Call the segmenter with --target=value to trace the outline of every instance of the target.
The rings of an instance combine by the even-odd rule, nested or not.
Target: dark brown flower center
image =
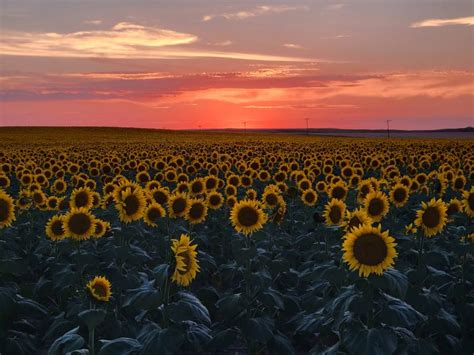
[[[86,207],[89,202],[89,196],[87,192],[83,191],[82,191],[75,195],[75,196],[74,200],[77,207]]]
[[[107,286],[102,283],[95,283],[92,287],[94,291],[95,294],[100,297],[106,297],[107,295]]]
[[[155,191],[153,194],[153,196],[156,202],[160,203],[162,205],[166,204],[167,200],[168,202],[168,197],[164,192],[160,191]]]
[[[342,216],[342,212],[339,206],[332,206],[329,213],[329,217],[332,223],[336,224],[340,222]]]
[[[384,206],[384,204],[382,200],[378,198],[373,198],[369,203],[368,210],[370,215],[374,216],[378,216],[379,215],[383,212]]]
[[[313,203],[315,200],[315,196],[313,192],[310,192],[305,194],[305,201],[309,203]]]
[[[422,217],[422,221],[425,226],[429,228],[433,228],[439,225],[441,219],[440,212],[437,207],[428,207],[424,212]]]
[[[270,206],[273,206],[277,204],[278,203],[278,199],[276,195],[274,194],[268,194],[265,199],[266,203]]]
[[[346,190],[343,188],[339,186],[336,186],[332,191],[332,197],[342,200],[345,196],[346,194]]]
[[[57,220],[52,223],[51,229],[54,235],[62,235],[63,233],[63,223],[61,220]]]
[[[180,214],[184,212],[186,208],[186,202],[183,198],[179,198],[175,200],[172,205],[173,212],[176,214]]]
[[[403,202],[405,200],[406,196],[406,190],[402,188],[397,188],[394,193],[394,198],[396,202]]]
[[[199,181],[197,181],[192,184],[192,186],[191,191],[196,194],[201,192],[203,190],[203,186],[201,182]]]
[[[464,184],[464,182],[462,178],[457,178],[455,181],[454,185],[455,189],[459,189],[458,190],[463,188]]]
[[[350,219],[348,227],[349,230],[353,229],[351,228],[359,227],[362,223],[360,219],[356,216],[354,216]]]
[[[97,222],[95,225],[95,234],[99,235],[102,234],[103,230],[103,226],[102,223]]]
[[[202,217],[204,213],[205,209],[204,205],[201,203],[194,203],[191,207],[189,211],[189,215],[191,218],[192,219],[198,219]]]
[[[41,193],[34,193],[33,195],[33,199],[35,203],[40,204],[43,202],[43,197]]]
[[[460,210],[459,205],[455,203],[450,203],[452,204],[449,204],[447,211],[447,213],[451,215],[451,214],[458,213]]]
[[[70,219],[69,218],[68,226],[70,230],[74,233],[78,235],[82,235],[86,233],[89,229],[91,226],[92,221],[88,215],[84,213],[77,213],[73,215],[72,215]]]
[[[468,204],[470,209],[473,210],[474,210],[474,194],[472,193],[470,193],[467,200],[468,200]]]
[[[259,217],[258,212],[257,210],[249,206],[245,206],[240,209],[237,216],[238,222],[242,225],[246,227],[254,226],[258,221]]]
[[[191,262],[190,257],[188,253],[189,252],[184,252],[177,255],[181,256],[183,258],[183,262],[185,265],[185,270],[183,271],[179,270],[177,271],[181,274],[185,274],[190,271],[189,270]]]
[[[156,208],[152,208],[148,210],[147,216],[149,220],[153,222],[160,218],[161,217],[161,213],[160,209]]]
[[[136,213],[138,210],[140,206],[139,199],[134,195],[129,195],[131,196],[127,196],[124,201],[124,208],[127,216],[130,216]]]
[[[217,195],[212,195],[209,200],[209,202],[212,206],[216,206],[220,204],[221,200],[219,196]]]
[[[384,241],[379,235],[370,233],[371,234],[364,234],[360,236],[355,240],[353,248],[354,256],[360,263],[365,265],[374,266],[380,264],[387,256],[388,251],[387,246]]]
[[[2,199],[1,201],[0,199],[0,222],[3,222],[7,220],[9,216],[10,212],[10,205],[7,201]]]

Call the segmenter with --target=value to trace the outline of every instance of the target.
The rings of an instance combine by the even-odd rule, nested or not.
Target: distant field
[[[121,142],[160,143],[181,141],[194,143],[197,139],[201,142],[242,141],[250,141],[263,140],[267,141],[306,142],[316,141],[321,138],[338,137],[375,138],[383,140],[387,138],[385,132],[336,131],[330,132],[311,132],[307,136],[305,131],[293,130],[249,130],[245,133],[241,130],[227,130],[179,131],[129,128],[83,127],[0,127],[0,143],[23,143],[48,144],[77,143],[116,143]],[[395,132],[391,133],[391,140],[412,138],[429,139],[474,139],[474,132],[455,132],[435,131],[431,132],[415,131]],[[74,139],[70,140],[73,135]]]

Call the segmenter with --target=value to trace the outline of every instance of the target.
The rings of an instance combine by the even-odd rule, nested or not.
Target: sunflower
[[[151,196],[155,202],[159,203],[161,206],[165,206],[168,202],[170,195],[169,191],[167,188],[161,187],[163,188],[156,188],[151,190],[150,192]]]
[[[349,270],[358,270],[360,276],[368,277],[372,272],[380,276],[384,271],[393,266],[395,257],[397,257],[397,253],[395,249],[396,244],[394,238],[390,237],[388,231],[382,232],[380,225],[376,228],[369,225],[362,225],[351,230],[345,237],[342,248],[344,252],[343,259],[349,266]]]
[[[437,200],[433,197],[428,203],[422,202],[422,208],[417,211],[417,217],[414,223],[418,226],[422,228],[424,235],[428,237],[432,237],[439,233],[443,230],[446,223],[447,208],[444,202],[440,199]]]
[[[73,208],[64,216],[64,220],[63,227],[67,235],[71,237],[76,240],[85,240],[89,238],[93,235],[95,226],[94,222],[95,218],[87,209],[82,207],[83,208]]]
[[[94,224],[94,231],[92,236],[97,239],[103,237],[110,228],[110,223],[106,221],[99,219],[95,219]]]
[[[62,179],[57,179],[53,184],[52,190],[59,194],[60,194],[64,193],[67,189],[67,185],[65,181]]]
[[[279,224],[283,219],[286,212],[286,202],[285,202],[283,197],[281,196],[279,196],[278,201],[279,199],[278,206],[278,207],[273,215],[272,222],[275,223]]]
[[[362,225],[369,225],[373,224],[371,219],[367,214],[365,210],[361,208],[359,208],[351,212],[349,211],[346,212],[346,216],[344,224],[345,226],[345,230],[348,232],[352,231],[354,228],[359,227]]]
[[[255,200],[257,199],[257,195],[258,195],[256,190],[251,188],[252,189],[248,189],[245,194],[246,198],[251,200]]]
[[[64,216],[58,215],[51,217],[47,223],[45,228],[46,234],[51,240],[56,241],[64,239],[66,237],[66,233],[64,229]]]
[[[309,188],[302,193],[301,199],[305,205],[309,206],[313,206],[316,204],[318,197],[318,195],[316,191],[315,191],[311,188]]]
[[[340,200],[344,200],[346,198],[348,190],[346,185],[342,180],[338,182],[330,185],[328,189],[328,194],[330,198],[335,198]]]
[[[15,215],[15,206],[14,201],[12,197],[2,190],[0,190],[0,229],[5,227],[9,227],[16,218]]]
[[[44,193],[41,189],[36,189],[38,190],[34,190],[31,194],[31,197],[36,206],[41,206],[45,204],[47,199],[46,195]]]
[[[470,217],[474,217],[474,186],[472,187],[471,187],[470,191],[464,191],[462,195],[463,196],[462,205],[465,213]]]
[[[343,223],[344,213],[345,215],[346,206],[344,202],[338,199],[333,198],[326,204],[324,214],[325,220],[327,225],[340,225]]]
[[[141,219],[146,206],[146,201],[144,193],[142,189],[140,188],[133,190],[129,187],[126,190],[121,192],[121,197],[119,202],[115,206],[119,213],[119,217],[121,221],[125,223],[129,223],[133,221]]]
[[[189,202],[190,207],[189,208],[185,216],[185,218],[189,223],[193,224],[197,224],[201,223],[205,220],[207,216],[208,208],[204,200],[200,199],[190,199]]]
[[[92,297],[99,301],[108,302],[112,294],[111,289],[111,284],[109,280],[103,276],[97,276],[87,284],[86,287],[89,291]]]
[[[216,191],[213,191],[207,195],[207,201],[209,208],[214,209],[219,209],[222,205],[224,201],[224,199],[221,193]]]
[[[151,227],[155,227],[157,226],[156,222],[159,221],[157,220],[166,216],[166,212],[164,208],[158,203],[154,202],[147,206],[144,212],[143,217],[145,223]]]
[[[190,208],[189,201],[186,194],[184,193],[177,193],[175,194],[169,198],[168,205],[168,210],[170,218],[184,217]]]
[[[189,286],[191,282],[195,279],[197,274],[200,270],[199,261],[197,258],[196,244],[192,245],[189,236],[185,234],[182,234],[179,240],[173,238],[171,248],[174,254],[176,264],[172,279],[176,284],[183,286]]]
[[[46,204],[47,208],[51,210],[58,210],[59,208],[59,204],[60,200],[58,197],[54,196],[51,196],[47,199]]]
[[[452,198],[447,205],[447,214],[450,215],[461,212],[462,210],[462,205],[460,200],[456,198]]]
[[[230,219],[236,231],[248,235],[262,228],[267,220],[267,215],[263,210],[262,205],[260,202],[252,200],[243,200],[234,204],[231,210]]]
[[[31,194],[29,191],[25,190],[21,190],[18,196],[18,198],[16,202],[16,205],[19,209],[24,210],[30,208],[31,204],[31,197],[30,199]]]
[[[364,201],[364,207],[369,217],[376,222],[379,222],[382,218],[384,216],[388,213],[389,209],[389,204],[387,196],[383,192],[379,191],[373,191],[367,195]]]
[[[262,196],[262,203],[269,207],[269,208],[273,208],[277,206],[278,202],[278,198],[279,194],[274,190],[276,189],[266,189]],[[249,199],[253,199],[251,198],[249,197]]]
[[[390,200],[392,201],[393,205],[397,207],[401,207],[405,205],[408,200],[409,196],[409,188],[401,183],[398,183],[391,189],[390,194]]]
[[[71,207],[75,208],[79,208],[83,207],[87,209],[91,209],[93,205],[92,191],[87,187],[81,187],[83,188],[74,189],[71,194],[70,201],[70,203]]]
[[[197,195],[202,194],[205,188],[205,185],[202,179],[198,178],[189,183],[189,189],[191,194],[193,195]]]

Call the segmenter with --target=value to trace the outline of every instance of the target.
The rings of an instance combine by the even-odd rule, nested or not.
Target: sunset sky
[[[313,127],[362,128],[383,129],[388,118],[396,129],[429,129],[474,126],[474,12],[471,0],[388,0],[314,1],[160,0],[41,0],[0,0],[0,126],[34,125],[143,127],[177,129],[216,128],[242,128],[247,121],[247,128],[270,128],[305,127],[306,116]]]

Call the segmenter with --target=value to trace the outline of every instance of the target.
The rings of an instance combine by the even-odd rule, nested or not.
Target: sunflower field
[[[102,129],[2,128],[0,132],[0,354],[297,354],[472,354],[474,350],[474,141],[314,137],[260,134],[197,133]]]

